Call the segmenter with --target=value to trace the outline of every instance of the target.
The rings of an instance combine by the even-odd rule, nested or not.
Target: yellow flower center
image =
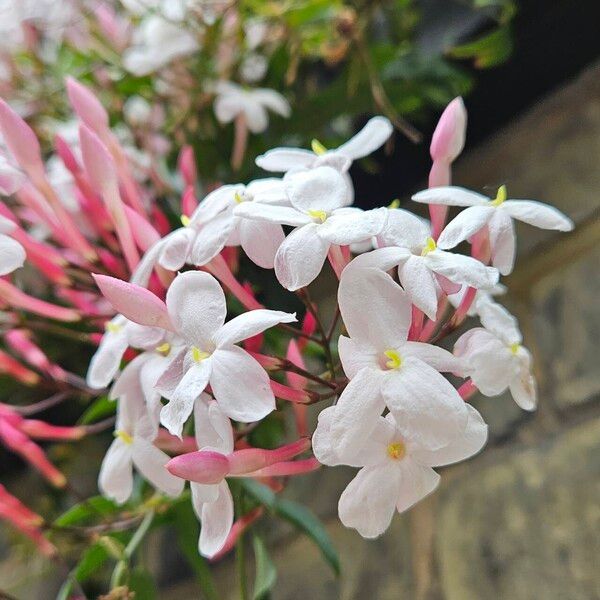
[[[387,446],[387,453],[390,458],[394,460],[401,460],[406,454],[406,448],[403,442],[399,441],[391,443]]]
[[[237,204],[241,204],[244,200],[243,196],[238,192],[235,192],[234,197],[234,199]]]
[[[122,330],[122,326],[116,323],[111,322],[107,322],[105,325],[105,330],[110,333],[117,333]]]
[[[496,198],[492,201],[492,205],[497,207],[498,206],[502,204],[507,198],[507,189],[505,185],[501,185],[497,192]]]
[[[515,342],[509,346],[510,350],[513,355],[517,355],[517,352],[518,354],[520,348],[520,344]]]
[[[402,359],[400,355],[394,349],[389,349],[384,352],[384,355],[389,359],[384,365],[389,369],[398,369],[402,364]]]
[[[166,342],[154,348],[156,351],[164,356],[168,356],[169,352],[170,354],[171,347],[170,343]]]
[[[130,445],[133,443],[133,438],[130,434],[123,430],[118,430],[114,432],[114,436],[121,439],[125,444]]]
[[[181,215],[180,219],[182,224],[184,227],[188,227],[191,221],[191,220],[188,216],[184,215]]]
[[[428,237],[424,246],[421,252],[421,256],[425,256],[436,249],[437,245],[435,241],[432,237]]]
[[[319,156],[323,155],[327,152],[327,148],[320,142],[316,139],[311,140],[311,148],[314,153]]]
[[[317,219],[322,223],[326,222],[327,217],[327,213],[325,211],[321,210],[309,210],[308,213],[312,218]]]
[[[202,351],[202,350],[197,347],[194,346],[191,348],[192,358],[195,362],[199,363],[204,360],[210,356],[210,353]]]

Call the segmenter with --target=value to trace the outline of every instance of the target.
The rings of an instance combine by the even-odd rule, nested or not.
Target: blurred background
[[[340,524],[336,514],[337,498],[353,474],[343,468],[327,469],[292,481],[285,495],[305,503],[324,521],[341,558],[343,576],[336,579],[308,538],[299,536],[288,526],[271,524],[267,534],[278,577],[272,597],[277,600],[306,598],[454,600],[499,599],[593,600],[600,597],[600,361],[600,277],[600,9],[597,0],[517,0],[510,2],[443,0],[410,0],[384,4],[404,27],[402,51],[377,64],[394,113],[414,125],[421,139],[397,133],[393,143],[352,168],[358,204],[364,208],[389,204],[395,197],[413,211],[409,193],[426,186],[429,137],[446,102],[463,93],[469,116],[467,146],[454,171],[454,183],[479,190],[506,184],[511,197],[539,199],[559,208],[577,223],[573,233],[560,235],[523,226],[518,230],[519,250],[516,270],[507,280],[506,306],[519,318],[526,343],[533,353],[540,392],[539,409],[532,415],[519,410],[509,398],[475,398],[474,403],[490,426],[490,443],[479,457],[445,471],[440,491],[394,521],[387,533],[377,541],[366,541]],[[296,90],[298,121],[275,120],[268,132],[249,141],[248,159],[235,175],[222,170],[221,178],[246,179],[255,173],[251,158],[266,147],[291,140],[303,146],[312,138],[337,140],[339,131],[357,129],[372,113],[382,112],[371,96],[361,104],[339,80],[348,77],[344,60],[332,65],[324,56],[313,56],[310,67],[325,104],[331,98],[356,104],[345,125],[338,127],[327,110],[319,111],[306,90]],[[2,527],[0,534],[0,587],[19,599],[55,597],[63,575],[20,543],[15,533]],[[167,530],[150,534],[144,552],[166,600],[203,597],[175,532]],[[107,443],[96,437],[73,446],[53,446],[52,455],[81,491],[95,495],[96,472]],[[49,489],[18,460],[0,448],[2,482],[42,513],[70,504]],[[200,169],[217,169],[228,160],[231,139],[216,142],[217,150],[206,150],[210,134],[181,127],[180,137],[196,146]],[[369,46],[373,55],[384,57],[395,22],[376,22]],[[213,567],[219,592],[226,598],[237,597],[231,583],[234,561],[226,559]],[[326,274],[319,281],[317,298],[326,305],[332,302],[333,283]],[[126,99],[128,83],[135,94],[144,94],[144,77],[117,80]],[[52,422],[70,422],[82,412],[74,408],[47,414]],[[0,402],[24,394],[6,384]],[[277,74],[270,71],[265,84],[281,91]],[[345,3],[359,16],[369,3]],[[60,66],[63,71],[77,75],[77,61]]]

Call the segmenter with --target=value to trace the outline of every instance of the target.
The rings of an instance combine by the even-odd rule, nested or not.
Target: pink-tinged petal
[[[129,319],[141,325],[169,330],[173,329],[165,303],[150,291],[140,286],[107,276],[95,274],[93,276],[100,290],[116,311],[122,314]]]
[[[301,168],[310,168],[316,159],[316,155],[312,152],[307,150],[292,148],[275,148],[256,158],[256,165],[267,171],[278,172],[285,172]]]
[[[447,295],[453,295],[458,293],[462,288],[462,284],[455,283],[446,277],[436,272],[436,279],[438,284],[443,291]]]
[[[390,372],[382,384],[382,393],[386,404],[396,419],[400,431],[407,437],[417,440],[420,445],[433,449],[444,447],[463,432],[467,421],[467,411],[464,402],[452,385],[432,367],[418,359],[410,356],[402,359],[400,368]]]
[[[354,269],[347,267],[342,276],[338,291],[338,300],[343,320],[350,337],[362,342],[379,351],[384,351],[406,340],[411,321],[411,303],[405,292],[386,273],[373,269]],[[365,301],[370,309],[365,311]]]
[[[461,360],[448,351],[438,346],[426,343],[409,341],[404,344],[401,351],[402,355],[407,357],[410,356],[417,358],[431,366],[437,371],[441,372],[460,373],[463,369],[463,364]]]
[[[489,198],[481,194],[456,186],[443,186],[421,191],[411,197],[413,201],[426,204],[434,204],[465,207],[480,206],[484,206],[489,202]]]
[[[332,244],[341,245],[348,245],[356,243],[372,238],[380,233],[386,221],[387,215],[387,208],[380,208],[366,211],[348,208],[337,211],[322,224],[318,227],[318,232],[320,236],[328,241]]]
[[[92,130],[101,135],[109,128],[109,120],[107,112],[92,91],[71,77],[67,77],[66,82],[67,91],[70,103],[81,120]]]
[[[574,226],[573,221],[566,216],[559,210],[549,205],[537,201],[529,200],[507,200],[500,206],[500,210],[509,214],[511,217],[540,228],[563,231],[571,231]]]
[[[281,245],[275,257],[275,273],[282,286],[290,291],[294,291],[306,286],[313,282],[321,271],[326,259],[330,244],[318,235],[318,224],[310,223],[292,231]]]
[[[132,447],[132,456],[133,462],[138,472],[150,483],[158,490],[172,497],[176,497],[181,494],[186,481],[173,475],[166,469],[166,465],[170,460],[168,455],[154,446],[150,441],[136,437],[133,442]]]
[[[446,277],[453,282],[460,284],[465,284],[479,289],[491,287],[498,283],[499,274],[496,268],[487,267],[477,259],[459,254],[455,254],[439,250],[435,250],[430,252],[424,257],[424,261],[431,270]]]
[[[260,420],[275,409],[275,398],[269,384],[269,378],[265,370],[247,352],[236,346],[225,349],[218,349],[212,356],[213,369],[210,379],[210,384],[215,397],[224,413],[232,419],[242,422],[254,422]]]
[[[348,189],[344,178],[335,168],[324,166],[309,170],[296,172],[286,180],[288,197],[293,207],[302,213],[306,213],[311,210],[325,211],[327,213],[347,205]]]
[[[450,102],[442,114],[433,134],[430,149],[431,158],[435,161],[444,161],[449,164],[456,159],[464,147],[466,130],[467,114],[463,101],[460,96]]]
[[[217,402],[213,400],[206,394],[202,394],[195,404],[194,409],[195,438],[199,449],[209,448],[227,454],[233,453],[234,443],[233,430],[229,419],[220,408]]]
[[[400,281],[404,289],[408,294],[413,304],[427,315],[431,319],[435,319],[437,311],[438,301],[438,292],[435,280],[425,261],[425,257],[417,256],[412,256],[398,267],[398,272]]]
[[[258,309],[241,314],[223,325],[213,338],[217,347],[221,347],[234,344],[258,334],[280,323],[289,323],[297,321],[295,314],[265,309]]]
[[[439,484],[440,476],[434,470],[429,467],[420,465],[414,461],[406,459],[400,463],[400,490],[396,500],[396,508],[400,513],[407,510],[415,504],[433,492]]]
[[[113,441],[104,458],[100,471],[98,483],[99,488],[102,494],[120,504],[122,504],[128,500],[131,495],[133,487],[132,461],[131,454],[132,450],[131,445],[127,444],[119,438]]]
[[[233,500],[227,483],[224,480],[219,486],[219,497],[213,502],[204,504],[202,511],[201,524],[202,522],[199,543],[199,550],[202,555],[210,558],[222,549],[232,528],[234,515],[233,504]]]
[[[213,358],[208,358],[198,363],[194,363],[187,371],[175,389],[170,399],[169,403],[162,408],[160,416],[161,423],[168,429],[171,434],[181,437],[183,426],[186,421],[192,412],[194,403],[207,386],[214,364]],[[161,382],[159,379],[159,387]]]
[[[293,226],[301,226],[309,223],[313,220],[307,215],[292,207],[266,204],[255,202],[243,202],[234,208],[234,216],[242,218],[268,222],[278,224]]]
[[[348,141],[337,148],[334,152],[342,154],[353,160],[367,156],[382,146],[393,133],[393,127],[391,123],[387,118],[381,116],[377,116],[370,119],[362,129]]]
[[[193,345],[212,342],[214,335],[224,324],[226,313],[226,305],[224,292],[216,279],[208,273],[197,271],[189,271],[177,276],[171,285],[167,293],[166,300],[168,311],[176,331]]]
[[[411,457],[423,465],[433,467],[438,467],[447,465],[462,461],[478,453],[486,443],[488,434],[488,428],[483,419],[477,410],[471,406],[467,404],[468,418],[466,428],[460,437],[458,437],[445,447],[435,450],[430,450],[423,448],[419,448],[411,449]]]
[[[381,371],[365,368],[352,379],[339,398],[336,406],[338,417],[332,425],[330,430],[340,456],[353,455],[361,445],[366,443],[377,425],[380,416],[384,408],[384,402],[381,390],[384,380]]]
[[[125,211],[129,224],[132,233],[136,243],[141,251],[145,252],[161,239],[160,235],[147,219],[129,206],[124,206]]]
[[[112,157],[105,145],[94,131],[84,125],[80,125],[79,132],[80,141],[83,160],[86,171],[94,190],[106,195],[118,188],[118,179],[116,166]]]
[[[177,456],[169,460],[166,466],[168,472],[177,477],[202,484],[209,485],[220,483],[229,472],[230,469],[228,457],[219,452],[211,450],[202,450]]]
[[[281,225],[272,223],[255,221],[250,219],[242,219],[238,226],[241,247],[248,256],[254,263],[262,268],[269,269],[273,268],[276,254],[278,250],[285,238]]]
[[[366,467],[360,470],[341,495],[338,505],[339,518],[346,527],[356,529],[360,535],[366,538],[376,538],[387,530],[390,524],[396,508],[396,502],[400,493],[401,478],[399,469],[387,465],[383,466]]]
[[[268,450],[256,448],[249,448],[236,451],[228,456],[230,470],[229,472],[232,476],[245,475],[267,467],[274,464],[284,462],[293,458],[309,449],[311,445],[310,439],[303,438],[294,442],[273,450]]]
[[[26,252],[23,246],[17,241],[6,235],[0,234],[0,276],[6,275],[23,266],[26,258]]]
[[[340,336],[338,342],[338,351],[344,372],[349,379],[353,378],[364,368],[379,369],[379,354],[376,349],[368,346],[364,342],[343,336]]]
[[[438,239],[437,243],[440,249],[449,249],[454,247],[463,241],[468,239],[484,227],[491,219],[496,209],[492,206],[480,206],[476,205],[468,208],[458,214],[445,228],[441,233]]]
[[[498,209],[488,223],[490,248],[491,248],[491,259],[492,263],[499,271],[503,275],[507,275],[511,273],[514,266],[516,254],[516,238],[513,221],[507,213]]]
[[[24,173],[15,167],[0,159],[0,194],[10,196],[20,189],[27,179]]]

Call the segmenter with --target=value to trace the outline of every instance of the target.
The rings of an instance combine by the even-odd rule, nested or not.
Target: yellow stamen
[[[320,142],[316,139],[311,140],[311,148],[314,153],[319,156],[324,154],[327,152],[327,148]]]
[[[105,323],[105,330],[110,333],[118,333],[122,328],[122,326],[118,324],[110,322]]]
[[[497,192],[496,198],[492,201],[492,205],[494,206],[498,206],[502,204],[507,198],[507,189],[505,185],[501,185]]]
[[[235,202],[239,204],[243,202],[244,200],[243,196],[238,192],[235,192],[234,197]]]
[[[133,443],[133,438],[130,434],[123,430],[118,430],[114,432],[114,436],[120,438],[125,444],[130,445]]]
[[[183,226],[186,227],[190,225],[191,219],[186,215],[181,215],[180,219]]]
[[[432,237],[428,237],[426,241],[426,243],[421,252],[421,256],[425,256],[436,249],[437,245],[435,241]]]
[[[388,206],[389,209],[395,209],[399,208],[401,203],[399,199],[394,199]]]
[[[205,352],[194,346],[191,349],[192,357],[195,362],[199,363],[210,356],[210,353],[206,352]]]
[[[385,363],[386,367],[390,369],[398,369],[402,363],[402,359],[400,355],[394,349],[389,349],[384,352],[385,357],[391,359]]]
[[[171,348],[171,347],[170,343],[166,342],[155,348],[156,352],[157,352],[167,357],[170,352]]]
[[[400,460],[405,457],[406,452],[406,448],[403,442],[400,441],[391,443],[387,447],[387,453],[389,457],[395,460]]]
[[[510,346],[510,350],[513,355],[517,355],[517,352],[518,354],[520,348],[520,344],[515,342],[516,343],[511,344]]]
[[[321,223],[325,222],[327,218],[327,214],[325,211],[321,210],[308,210],[308,214],[312,217],[316,219],[319,219]]]

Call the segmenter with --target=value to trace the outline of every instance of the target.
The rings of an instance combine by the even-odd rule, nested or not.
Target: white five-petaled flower
[[[468,239],[487,225],[489,233],[492,263],[505,276],[512,271],[515,259],[516,241],[513,218],[540,228],[564,231],[573,230],[573,222],[562,213],[553,207],[537,201],[529,200],[507,200],[506,186],[501,186],[495,199],[491,199],[481,194],[459,187],[449,186],[429,189],[416,194],[412,199],[421,203],[468,207],[454,218],[440,235],[437,243],[441,249],[449,249]]]
[[[384,208],[366,211],[348,206],[351,202],[343,176],[335,169],[329,166],[322,166],[314,169],[295,173],[285,180],[288,198],[291,206],[280,206],[252,203],[241,203],[233,210],[236,217],[287,225],[296,227],[280,246],[275,257],[275,273],[280,283],[287,289],[293,291],[309,285],[320,273],[331,245],[347,245],[365,240],[379,233],[385,221],[386,212]]]
[[[216,96],[214,104],[215,114],[220,123],[231,123],[239,115],[244,115],[247,128],[253,133],[260,133],[266,130],[268,123],[268,114],[267,109],[286,118],[290,116],[291,109],[286,99],[276,91],[265,88],[246,89],[234,83],[225,81],[220,81],[215,84],[214,89]]]
[[[0,215],[0,276],[6,275],[23,266],[26,258],[26,252],[23,246],[9,235],[17,226],[12,221]]]
[[[339,306],[344,323],[350,337],[340,336],[338,346],[342,366],[350,381],[337,402],[338,417],[331,427],[331,434],[340,452],[345,452],[370,436],[386,406],[423,445],[435,449],[445,446],[464,430],[467,420],[467,408],[454,388],[439,372],[462,372],[462,363],[442,348],[425,343],[406,341],[411,321],[411,302],[406,294],[387,273],[376,269],[347,269],[342,273],[338,294]]]
[[[495,396],[509,388],[514,400],[522,409],[531,411],[535,409],[537,404],[536,381],[531,372],[531,354],[521,345],[522,337],[516,319],[502,305],[489,300],[478,303],[477,310],[483,327],[469,330],[458,339],[454,348],[454,353],[463,360],[467,368],[467,372],[475,385],[484,395]]]
[[[430,227],[424,220],[402,209],[389,209],[387,215],[387,223],[377,238],[378,245],[384,247],[359,257],[352,262],[349,268],[370,266],[388,270],[397,264],[399,279],[414,305],[432,319],[436,318],[438,298],[442,290],[448,294],[457,292],[462,284],[480,288],[487,288],[497,283],[499,275],[495,268],[487,267],[477,260],[473,258],[440,250],[431,236]]]
[[[170,496],[178,496],[184,487],[184,481],[170,474],[165,467],[170,457],[152,444],[156,436],[157,430],[147,413],[145,404],[140,395],[128,395],[121,396],[119,401],[115,437],[103,460],[99,476],[99,488],[103,494],[120,504],[129,500],[133,487],[133,479],[132,466],[157,489]]]
[[[364,439],[359,434],[354,445],[340,450],[331,431],[339,415],[340,408],[336,405],[320,412],[317,428],[313,437],[314,454],[321,463],[332,466],[343,464],[362,468],[341,495],[338,506],[339,516],[344,526],[356,529],[363,537],[372,538],[379,536],[388,528],[395,511],[403,512],[432,492],[438,485],[440,477],[432,468],[456,463],[477,453],[485,444],[487,437],[487,427],[479,413],[467,404],[467,417],[465,427],[443,445],[434,449],[422,443],[422,439],[410,426],[406,426],[401,416],[395,418],[390,412],[385,418],[379,417],[370,435]],[[429,407],[422,405],[424,416]]]

